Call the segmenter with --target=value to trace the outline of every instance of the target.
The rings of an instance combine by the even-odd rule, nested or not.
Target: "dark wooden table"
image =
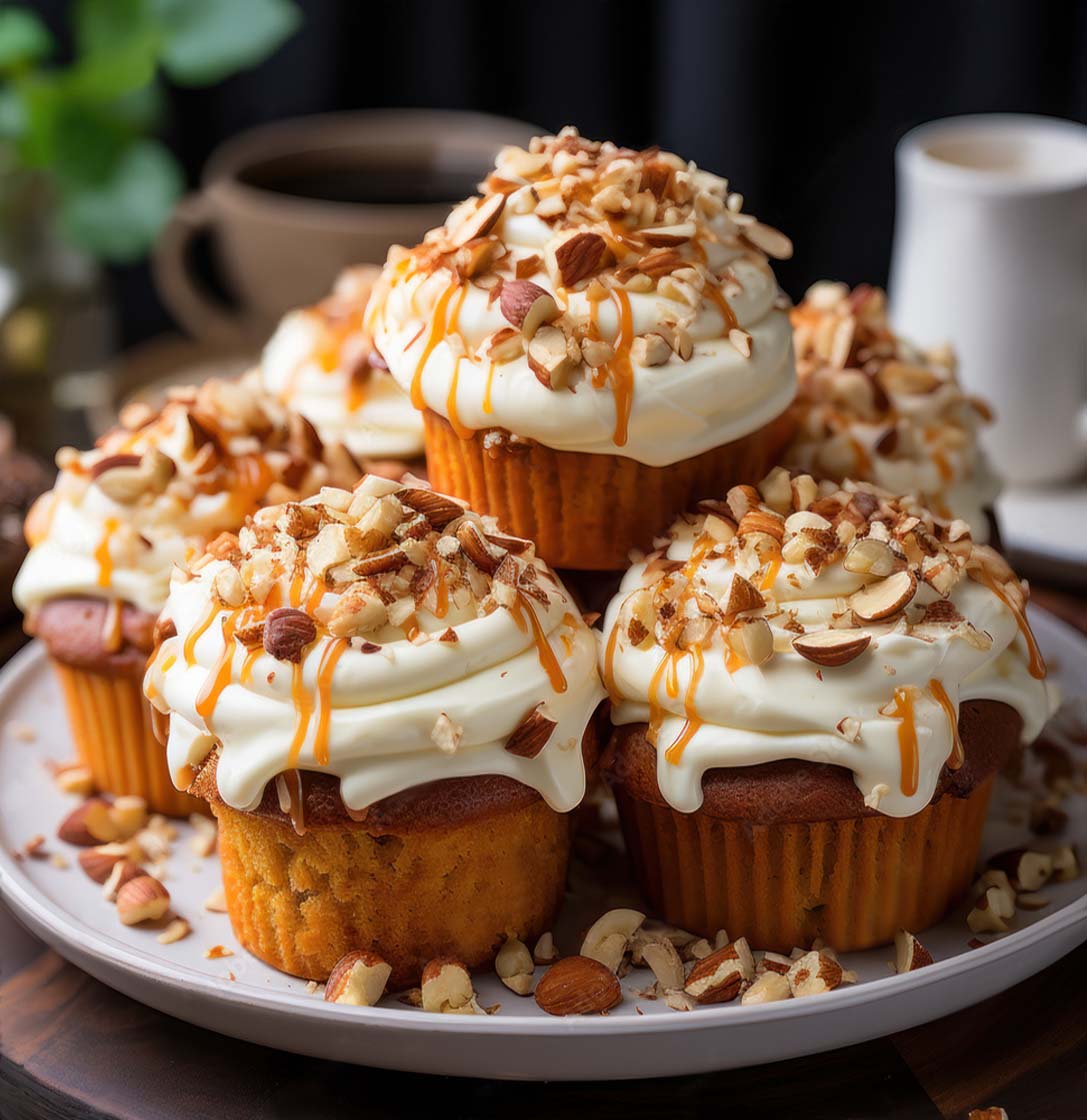
[[[615,1117],[796,1117],[811,1120],[965,1117],[971,1109],[999,1104],[1013,1120],[1087,1120],[1087,944],[1042,973],[977,1006],[910,1031],[846,1049],[770,1065],[695,1077],[629,1082],[526,1084],[402,1074],[300,1057],[219,1036],[156,1012],[93,980],[26,932],[0,903],[0,1120],[204,1120],[384,1118],[430,1113],[449,1118],[500,1115],[523,1119],[590,1112],[599,1120]],[[1087,631],[1083,598],[1035,592],[1043,604]]]

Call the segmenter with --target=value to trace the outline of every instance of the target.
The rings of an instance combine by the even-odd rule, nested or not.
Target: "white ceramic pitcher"
[[[1075,478],[1087,465],[1087,127],[1068,121],[1025,115],[985,115],[938,120],[910,131],[897,147],[897,206],[890,288],[893,322],[904,335],[926,345],[949,340],[960,355],[963,383],[993,404],[998,418],[983,436],[992,464],[1009,483],[1052,483]]]

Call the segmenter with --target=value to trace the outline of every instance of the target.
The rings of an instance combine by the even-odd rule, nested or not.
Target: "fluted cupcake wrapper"
[[[758,482],[772,466],[791,435],[794,421],[787,415],[739,440],[664,467],[650,467],[623,456],[559,451],[535,443],[487,445],[482,430],[463,440],[443,417],[427,409],[424,415],[429,480],[436,490],[464,499],[475,511],[495,516],[504,530],[536,542],[537,553],[554,567],[604,571],[626,569],[631,548],[649,548],[653,537],[700,498],[722,497],[733,484]]]
[[[744,936],[754,948],[785,953],[821,937],[838,951],[863,949],[891,941],[897,929],[921,930],[939,921],[967,890],[973,876],[993,780],[989,778],[964,799],[946,795],[912,817],[896,818],[880,815],[814,822],[765,824],[716,819],[701,811],[689,814],[634,798],[620,784],[614,788],[624,836],[641,885],[655,913],[668,922],[707,937],[724,928],[732,938]]]
[[[371,835],[362,824],[322,825],[298,834],[284,822],[216,804],[213,809],[219,823],[218,841],[228,911],[236,938],[251,953],[283,972],[324,982],[336,962],[349,951],[368,948],[379,953],[392,968],[390,991],[419,983],[424,964],[437,957],[453,956],[470,968],[489,965],[503,940],[514,935],[530,943],[549,927],[563,895],[570,844],[570,818],[538,801],[453,828],[426,828],[398,834]]]
[[[206,812],[205,803],[176,789],[170,777],[165,750],[153,734],[151,709],[142,691],[142,675],[107,675],[73,667],[53,658],[52,664],[65,698],[70,727],[80,760],[90,771],[97,789],[110,794],[140,796],[146,800],[150,811],[176,817],[183,817],[197,811]]]

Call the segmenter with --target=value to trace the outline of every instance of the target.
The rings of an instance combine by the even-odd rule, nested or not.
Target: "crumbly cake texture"
[[[788,317],[767,257],[791,254],[789,239],[742,211],[743,199],[720,178],[660,149],[637,151],[583,139],[571,128],[522,148],[505,148],[478,196],[465,202],[413,249],[394,248],[370,304],[369,325],[391,371],[426,417],[428,458],[432,481],[536,540],[540,552],[559,567],[621,568],[628,550],[703,492],[704,481],[746,464],[761,474],[779,450],[762,431],[786,411],[796,392]],[[612,533],[585,532],[644,495],[642,521],[621,522]],[[574,519],[580,554],[553,534],[562,516],[588,504],[592,517]],[[753,443],[723,456],[730,444]]]
[[[985,543],[989,532],[989,514],[999,486],[978,443],[978,430],[993,417],[983,400],[967,394],[957,379],[955,354],[946,346],[922,350],[895,333],[888,319],[885,293],[865,284],[851,290],[842,283],[824,281],[814,284],[791,313],[799,383],[796,407],[799,430],[784,459],[787,465],[838,481],[847,478],[872,482],[895,493],[915,493],[942,518],[967,520],[975,540]]]
[[[680,811],[693,812],[702,802],[702,774],[715,767],[752,765],[783,758],[835,763],[851,770],[865,804],[896,817],[914,814],[930,802],[945,764],[957,768],[963,760],[956,724],[962,700],[987,699],[1009,704],[1023,716],[1023,736],[1033,739],[1049,714],[1045,667],[1025,617],[1026,589],[997,552],[972,540],[966,522],[939,520],[913,498],[897,498],[866,483],[823,484],[777,467],[758,487],[740,486],[679,520],[627,574],[606,615],[603,672],[617,724],[648,724],[648,737],[658,747],[658,781],[666,801]]]
[[[580,744],[603,692],[596,669],[596,642],[564,588],[527,541],[510,536],[457,502],[426,487],[366,476],[354,491],[326,488],[304,502],[264,508],[237,535],[225,534],[189,570],[176,573],[145,684],[149,699],[170,720],[168,754],[177,785],[185,789],[214,746],[219,748],[215,775],[221,799],[238,810],[255,809],[268,785],[303,768],[337,775],[346,808],[360,812],[384,797],[426,782],[476,774],[505,774],[535,789],[558,811],[573,809],[585,792],[585,770]]]
[[[399,478],[408,462],[415,474],[421,473],[423,449],[422,419],[374,349],[373,340],[365,324],[366,308],[380,268],[365,264],[342,271],[329,295],[317,304],[287,312],[264,350],[260,365],[249,376],[288,407],[307,417],[326,441],[344,444],[369,472]]]

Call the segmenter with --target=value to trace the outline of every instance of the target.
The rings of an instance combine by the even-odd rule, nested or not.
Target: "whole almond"
[[[316,625],[313,619],[303,611],[288,607],[280,607],[270,612],[266,619],[263,634],[263,646],[266,652],[277,660],[296,663],[301,660],[303,650],[316,639],[317,634]]]
[[[125,857],[122,852],[112,853],[96,848],[89,848],[79,854],[78,859],[79,866],[93,881],[100,884],[105,883],[116,864]]]
[[[622,999],[622,989],[617,978],[606,965],[583,956],[570,956],[559,961],[548,969],[536,986],[535,999],[539,1007],[548,1014],[559,1016],[602,1013],[616,1006]]]
[[[559,270],[563,286],[569,288],[594,272],[600,263],[606,246],[602,236],[589,232],[579,232],[561,243],[555,250],[555,260]]]
[[[530,280],[514,280],[503,283],[500,296],[500,309],[504,317],[526,337],[531,338],[539,327],[559,317],[561,310],[551,294]]]
[[[451,499],[430,489],[420,487],[401,490],[395,495],[401,504],[423,514],[434,528],[440,531],[452,521],[464,514],[464,508]]]
[[[90,469],[90,479],[96,479],[108,471],[121,467],[139,467],[142,461],[141,455],[127,453],[106,456],[93,464]]]
[[[145,874],[136,877],[123,884],[117,894],[117,911],[122,924],[133,925],[149,920],[155,920],[162,917],[169,907],[170,895],[167,889],[154,877]]]
[[[842,630],[827,630],[801,635],[793,640],[793,648],[807,660],[824,667],[839,667],[852,661],[867,649],[871,641],[871,635],[863,631],[844,629]]]

